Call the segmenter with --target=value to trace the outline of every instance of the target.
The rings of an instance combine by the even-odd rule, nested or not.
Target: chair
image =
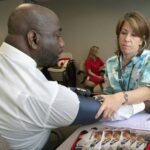
[[[79,80],[80,84],[84,84],[85,81],[87,77],[87,73],[85,69],[84,64],[85,60],[82,60],[80,63],[78,73],[78,74],[80,77],[79,79],[80,81]]]
[[[48,71],[50,76],[52,80],[57,81],[61,84],[68,86],[76,86],[76,70],[75,65],[74,63],[72,54],[69,52],[63,52],[60,56],[59,58],[56,66],[48,68]]]

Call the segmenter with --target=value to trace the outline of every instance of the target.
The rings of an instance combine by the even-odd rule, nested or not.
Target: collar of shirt
[[[127,66],[131,67],[132,66],[136,64],[139,60],[141,56],[133,56],[129,62],[123,67],[125,68]],[[123,62],[122,55],[120,59],[121,66],[123,69],[122,64],[122,60]]]
[[[36,62],[29,56],[21,51],[21,50],[18,49],[5,42],[3,43],[2,43],[1,47],[0,54],[2,54],[8,57],[14,61],[16,60],[19,61],[32,65],[35,67],[37,66]]]
[[[126,66],[130,65],[128,66],[132,65],[131,66],[135,64],[137,64],[138,61],[142,59],[145,59],[145,55],[150,55],[150,50],[144,50],[141,55],[137,55],[132,57],[132,58]],[[121,65],[122,63],[122,56],[121,58]]]

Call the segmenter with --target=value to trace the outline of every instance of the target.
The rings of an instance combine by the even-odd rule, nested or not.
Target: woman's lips
[[[130,48],[130,46],[125,44],[122,44],[121,47],[126,48]]]

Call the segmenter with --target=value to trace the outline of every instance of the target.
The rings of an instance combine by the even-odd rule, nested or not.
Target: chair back
[[[62,52],[59,57],[59,59],[65,58],[69,58],[71,61],[73,58],[72,53],[70,52]]]
[[[64,52],[60,54],[58,61],[56,66],[48,68],[49,75],[51,76],[52,80],[57,81],[62,84],[68,86],[75,86],[76,84],[76,69],[72,54],[73,53],[68,52]]]
[[[79,81],[82,85],[84,83],[87,76],[87,72],[84,65],[85,61],[86,60],[82,60],[79,65],[78,75],[80,76],[79,79],[81,81]]]
[[[82,60],[80,63],[79,68],[79,70],[85,72],[86,74],[86,70],[84,65],[85,61],[86,60]]]

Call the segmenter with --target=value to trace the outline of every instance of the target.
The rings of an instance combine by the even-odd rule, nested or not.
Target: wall
[[[116,24],[118,20],[124,13],[128,11],[139,10],[149,18],[150,18],[149,8],[150,4],[150,0],[94,0],[49,0],[46,2],[40,3],[43,5],[49,8],[50,8],[56,12],[60,18],[62,27],[63,29],[63,34],[65,41],[66,45],[65,50],[70,51],[72,52],[75,58],[76,62],[78,62],[82,59],[87,56],[88,51],[91,45],[95,45],[99,46],[101,50],[100,54],[104,59],[105,60],[112,55],[116,47],[116,41],[115,30]]]
[[[1,1],[0,2],[0,44],[2,43],[7,33],[7,23],[8,17],[13,10],[16,6],[23,2],[23,0],[3,0]]]
[[[101,57],[105,60],[112,55],[116,47],[116,41],[115,30],[116,24],[118,20],[124,13],[128,11],[139,10],[149,18],[150,18],[149,8],[150,4],[150,0],[124,0],[126,1],[120,0],[48,0],[45,2],[41,2],[40,4],[52,9],[57,13],[60,18],[61,23],[63,30],[63,35],[66,43],[65,50],[72,52],[74,57],[77,64],[84,58],[86,57],[88,52],[91,45],[95,45],[99,46],[101,50],[100,53]],[[10,13],[18,4],[23,2],[23,0],[4,0],[0,2],[0,43],[2,42],[7,32],[7,19]]]

